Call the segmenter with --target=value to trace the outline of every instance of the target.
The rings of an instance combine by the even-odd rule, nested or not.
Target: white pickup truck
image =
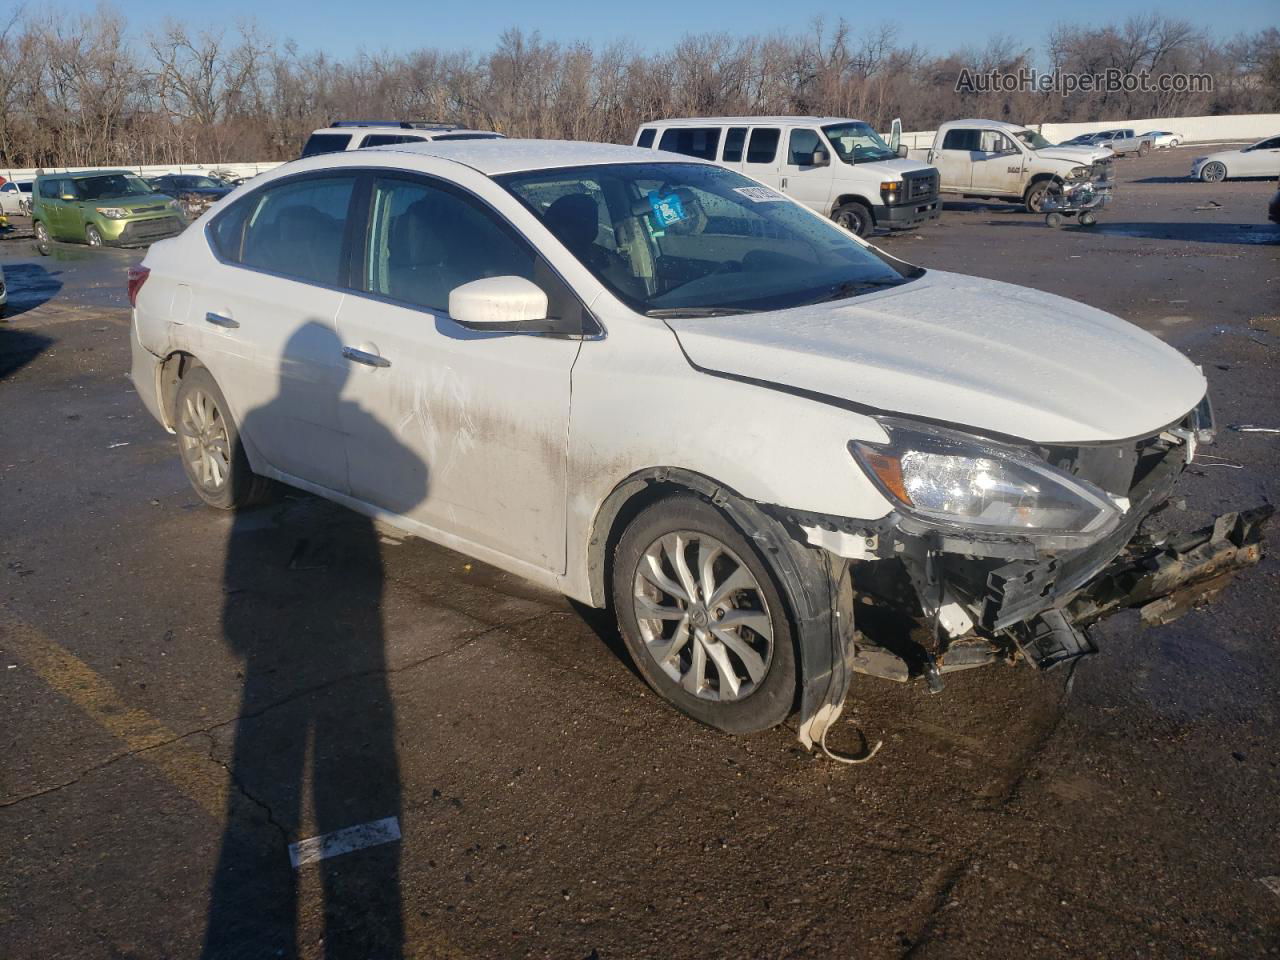
[[[940,193],[982,198],[1016,199],[1022,201],[1030,212],[1041,213],[1045,196],[1053,185],[1091,179],[1099,190],[1110,190],[1112,151],[1106,148],[1056,146],[1031,129],[1016,124],[984,119],[967,119],[945,123],[937,130],[932,148],[911,150],[908,156],[933,165],[940,173]]]

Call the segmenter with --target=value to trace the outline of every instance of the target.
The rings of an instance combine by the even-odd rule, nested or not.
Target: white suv
[[[412,121],[391,122],[379,121],[336,121],[328,127],[313,131],[304,146],[301,154],[302,158],[333,152],[441,140],[501,139],[504,135],[490,131],[479,131],[459,126],[441,123]]]
[[[1156,587],[1116,586],[1116,560],[1205,436],[1205,379],[1180,353],[1120,319],[1069,300],[982,279],[920,269],[886,255],[779,192],[710,162],[618,145],[509,140],[421,144],[330,154],[284,165],[237,189],[183,236],[155,244],[131,276],[133,381],[148,410],[173,433],[193,489],[212,506],[235,509],[267,494],[272,479],[330,499],[595,606],[611,605],[636,666],[657,692],[691,716],[730,732],[754,731],[782,722],[798,704],[802,742],[819,741],[843,702],[851,670],[940,683],[942,672],[1009,658],[1046,666],[1091,650],[1079,627],[1111,609],[1183,587],[1204,569],[1166,543],[1148,568],[1163,571]],[[855,591],[927,625],[909,637],[854,631]],[[1212,536],[1214,576],[1257,558]]]

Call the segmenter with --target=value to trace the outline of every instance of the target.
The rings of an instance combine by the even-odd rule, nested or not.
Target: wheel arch
[[[834,202],[829,213],[829,217],[834,215],[835,211],[841,206],[847,203],[854,202],[860,203],[867,208],[871,216],[873,224],[876,223],[875,204],[872,200],[860,194],[846,193],[837,197]]]
[[[1065,182],[1062,176],[1053,172],[1042,172],[1033,175],[1023,192],[1024,199],[1036,185],[1042,182],[1049,181],[1061,183]]]
[[[171,432],[176,431],[175,410],[178,392],[181,381],[191,369],[206,366],[193,354],[184,350],[174,350],[167,355],[158,366],[158,395],[165,428]]]

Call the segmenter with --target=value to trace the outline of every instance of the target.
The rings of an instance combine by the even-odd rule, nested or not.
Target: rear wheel
[[[1151,145],[1149,141],[1144,141],[1139,145],[1138,154],[1141,157],[1145,157],[1150,153]]]
[[[250,505],[265,499],[271,488],[269,480],[253,474],[225,399],[213,378],[204,367],[195,367],[187,372],[180,383],[175,404],[174,418],[183,468],[195,492],[210,506],[227,510]]]
[[[1215,161],[1207,164],[1201,169],[1200,178],[1203,182],[1220,182],[1226,179],[1227,172],[1224,164]]]
[[[33,227],[35,247],[38,253],[43,256],[48,256],[51,252],[51,239],[46,225],[40,221],[36,221]]]
[[[868,207],[860,202],[851,201],[837,207],[831,217],[836,223],[858,236],[864,238],[870,235],[874,230],[874,219]]]
[[[91,246],[96,247],[100,247],[104,246],[103,238],[100,232],[96,226],[89,224],[86,228],[85,234],[86,242]]]
[[[622,535],[614,555],[611,592],[620,629],[635,664],[650,686],[678,709],[697,720],[730,733],[751,733],[778,725],[790,714],[796,693],[797,668],[792,627],[773,568],[716,507],[690,494],[662,500],[641,512]]]

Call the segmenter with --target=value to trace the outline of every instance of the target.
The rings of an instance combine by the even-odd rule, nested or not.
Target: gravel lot
[[[734,740],[670,712],[636,677],[603,617],[444,549],[377,533],[346,511],[302,495],[234,519],[201,507],[186,485],[172,441],[142,410],[129,384],[124,270],[140,253],[68,247],[39,259],[17,227],[0,248],[11,299],[0,341],[0,958],[27,958],[506,957],[601,958],[766,957],[1280,957],[1280,861],[1280,562],[1270,556],[1211,606],[1155,631],[1120,616],[1098,630],[1100,652],[1069,675],[1000,667],[948,675],[944,694],[859,677],[833,747],[886,741],[873,763],[848,769],[802,753],[789,730]],[[1280,497],[1280,435],[1231,431],[1230,423],[1280,427],[1280,228],[1265,222],[1272,182],[1201,184],[1183,180],[1197,147],[1120,160],[1119,196],[1094,228],[1053,229],[1009,204],[950,203],[939,225],[879,240],[889,252],[921,264],[1029,285],[1109,310],[1163,337],[1205,366],[1223,430],[1208,459],[1185,475],[1186,522]],[[402,840],[293,869],[287,845],[333,828],[396,816]]]

